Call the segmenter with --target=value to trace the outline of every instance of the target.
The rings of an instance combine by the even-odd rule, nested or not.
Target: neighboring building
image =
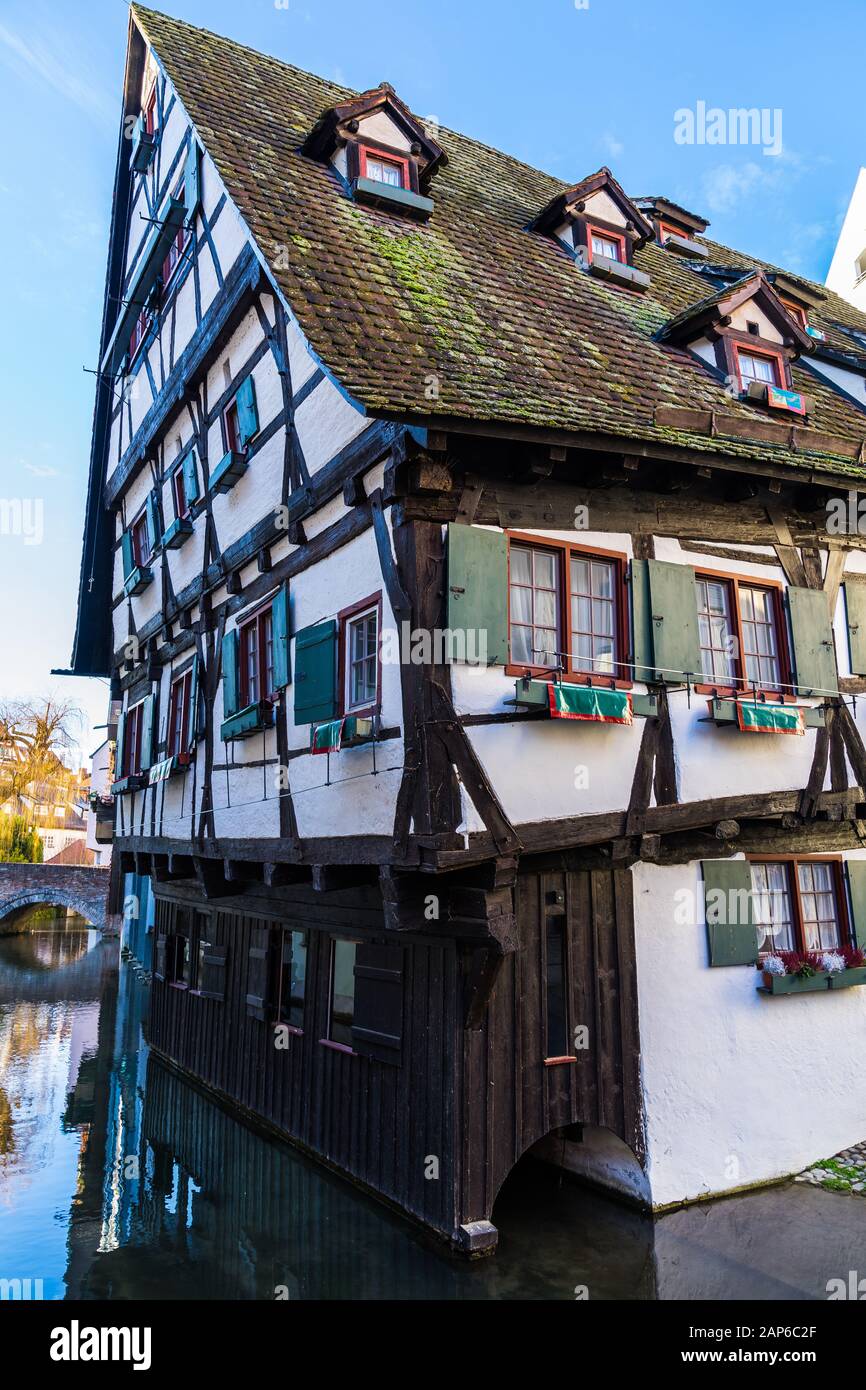
[[[84,813],[60,807],[62,815],[55,812],[54,816],[41,818],[35,827],[43,846],[43,862],[84,863],[95,863],[93,856],[88,859],[87,834],[87,823]],[[66,856],[62,859],[58,859],[62,855]]]
[[[860,310],[866,313],[866,168],[860,168],[855,186],[842,226],[826,280],[827,287]],[[860,343],[861,349],[866,343]]]
[[[866,1018],[852,947],[866,943],[866,550],[853,493],[866,482],[866,318],[825,289],[706,239],[706,221],[663,198],[630,198],[606,168],[570,187],[468,138],[424,124],[386,84],[360,96],[225,40],[132,6],[73,670],[108,677],[124,709],[117,728],[115,852],[137,903],[136,877],[156,895],[149,1041],[156,1051],[471,1254],[494,1246],[493,1203],[514,1163],[555,1136],[555,1159],[661,1206],[770,1180],[866,1137],[866,1105],[857,1082]],[[772,974],[816,948],[848,955],[849,971]]]
[[[114,799],[111,793],[114,771],[115,740],[110,736],[91,755],[90,793],[87,815],[87,847],[93,856],[92,861],[97,867],[107,867],[111,861],[111,847],[113,839]]]

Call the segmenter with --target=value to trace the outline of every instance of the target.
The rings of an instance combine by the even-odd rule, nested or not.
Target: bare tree
[[[24,796],[30,787],[62,781],[71,761],[70,755],[77,749],[84,724],[83,710],[70,700],[59,700],[50,695],[36,701],[0,701],[0,806],[11,800],[13,813],[22,810]]]

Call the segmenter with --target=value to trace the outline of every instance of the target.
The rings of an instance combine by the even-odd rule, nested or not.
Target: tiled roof
[[[812,471],[864,473],[853,457],[866,437],[866,415],[802,365],[794,367],[794,383],[814,402],[808,426],[849,442],[847,449],[802,443],[794,453],[784,445],[677,428],[656,421],[657,407],[685,407],[698,412],[720,411],[739,423],[767,419],[758,409],[731,399],[716,376],[690,357],[653,340],[666,321],[707,296],[708,280],[677,255],[651,242],[636,254],[636,264],[652,277],[645,295],[608,285],[584,273],[551,237],[526,230],[528,223],[569,185],[456,132],[433,131],[448,160],[431,181],[434,212],[424,225],[354,203],[333,171],[298,152],[322,112],[356,94],[243,46],[135,5],[133,13],[154,48],[317,356],[371,414],[459,419],[621,437],[740,457],[800,463]],[[857,346],[837,324],[866,331],[866,317],[826,290],[826,299],[809,320],[826,332],[828,347],[853,355]],[[702,238],[711,261],[750,270],[763,263]]]

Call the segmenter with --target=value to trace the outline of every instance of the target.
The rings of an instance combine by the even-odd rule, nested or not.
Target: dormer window
[[[789,313],[798,323],[804,330],[808,331],[808,325],[806,312],[803,307],[787,299],[782,298],[782,302]]]
[[[378,87],[324,111],[302,146],[302,154],[328,164],[338,175],[354,200],[389,212],[420,219],[428,218],[434,209],[429,191],[433,174],[447,162],[443,151],[386,82]]]
[[[650,284],[649,275],[634,265],[634,253],[653,237],[653,227],[616,181],[609,169],[604,168],[557,196],[529,223],[528,231],[550,235],[572,253],[578,265],[586,272],[615,285],[633,290],[645,290]]]
[[[405,188],[409,187],[408,160],[394,155],[361,145],[359,149],[359,155],[361,175],[374,181],[396,188]]]

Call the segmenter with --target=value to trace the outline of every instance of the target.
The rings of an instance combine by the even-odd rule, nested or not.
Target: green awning
[[[560,718],[629,724],[633,722],[631,695],[622,690],[553,683],[548,687],[550,714],[552,718]]]
[[[739,701],[737,705],[737,716],[740,730],[749,732],[770,733],[783,733],[801,735],[805,734],[805,725],[802,708],[771,704],[761,704]]]

